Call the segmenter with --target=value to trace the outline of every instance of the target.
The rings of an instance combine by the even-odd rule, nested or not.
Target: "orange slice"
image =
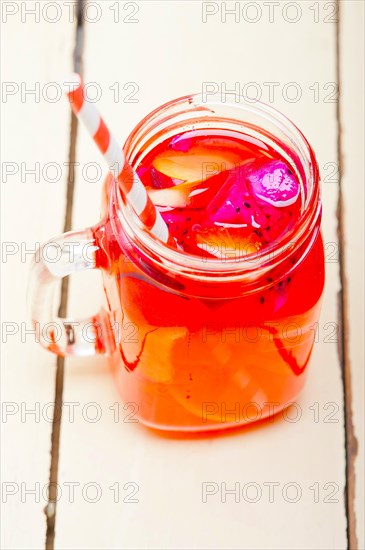
[[[240,156],[232,152],[223,152],[205,147],[196,146],[198,147],[192,147],[188,153],[177,151],[165,151],[157,156],[153,162],[154,168],[164,175],[174,180],[180,180],[184,182],[173,187],[162,189],[148,189],[149,194],[154,204],[159,206],[180,207],[184,207],[190,204],[192,197],[202,194],[208,189],[207,180],[215,175],[233,168],[240,164]]]
[[[160,328],[146,335],[144,348],[140,359],[140,363],[136,371],[145,376],[153,382],[167,384],[173,382],[174,372],[174,365],[172,359],[172,351],[177,340],[185,338],[187,333],[187,329],[183,327],[171,327],[167,328]]]
[[[243,237],[241,232],[246,224],[224,224],[228,227],[222,227],[218,226],[216,231],[210,229],[197,234],[196,237],[198,247],[221,260],[232,258],[244,257],[250,254],[257,252],[261,247],[261,243],[251,234],[247,236]],[[236,237],[233,233],[236,229],[240,229],[240,235]]]
[[[148,193],[152,201],[156,206],[178,208],[182,208],[188,206],[191,201],[191,193],[196,190],[200,182],[192,182],[188,183],[182,183],[174,187],[162,189],[157,189],[147,188]],[[208,188],[201,185],[203,192],[205,192]]]
[[[190,149],[188,153],[168,150],[161,153],[154,159],[153,164],[157,170],[173,179],[181,180],[188,182],[201,181],[214,174],[234,167],[241,159],[240,155],[228,151],[224,152],[205,147],[197,146]]]

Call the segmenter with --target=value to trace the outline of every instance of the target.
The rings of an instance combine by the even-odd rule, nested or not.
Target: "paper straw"
[[[113,176],[120,183],[120,188],[126,199],[147,229],[155,236],[163,242],[167,242],[169,237],[168,228],[149,196],[145,188],[137,174],[127,162],[123,151],[103,120],[94,103],[85,100],[85,95],[82,80],[79,74],[75,73],[64,83],[66,93],[73,111],[78,118],[86,128],[103,155]]]

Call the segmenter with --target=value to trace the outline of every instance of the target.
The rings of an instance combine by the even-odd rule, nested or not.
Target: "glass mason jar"
[[[207,99],[197,95],[178,99],[161,106],[142,120],[127,139],[124,149],[130,163],[135,169],[156,145],[170,136],[193,129],[236,130],[259,138],[276,149],[293,167],[300,181],[304,207],[297,223],[280,241],[244,257],[230,253],[223,259],[206,259],[171,249],[145,231],[138,218],[126,203],[111,175],[106,178],[103,193],[103,216],[101,222],[91,229],[65,235],[56,240],[63,251],[70,242],[77,242],[72,258],[63,253],[61,265],[50,264],[40,253],[33,266],[33,318],[45,346],[61,355],[80,355],[107,353],[122,399],[132,406],[136,417],[147,426],[167,430],[201,431],[231,427],[259,420],[279,411],[295,400],[303,386],[314,341],[324,283],[324,253],[320,229],[321,213],[318,166],[312,149],[297,127],[276,110],[257,102],[222,103],[215,95]],[[93,318],[75,322],[58,318],[58,338],[43,337],[42,325],[55,318],[50,309],[56,280],[73,272],[92,268],[101,268],[108,307]]]

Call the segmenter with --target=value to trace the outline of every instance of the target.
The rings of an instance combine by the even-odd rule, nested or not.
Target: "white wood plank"
[[[1,380],[2,414],[2,547],[9,549],[39,549],[45,547],[46,519],[43,510],[47,503],[46,486],[49,480],[52,411],[48,404],[54,401],[56,357],[42,349],[31,334],[26,335],[24,331],[32,329],[26,303],[26,291],[31,254],[36,245],[62,232],[65,210],[67,171],[64,164],[68,159],[70,118],[68,109],[63,100],[53,103],[55,89],[47,84],[59,80],[71,70],[74,27],[63,13],[63,23],[55,25],[48,22],[42,16],[35,23],[35,15],[26,14],[22,9],[31,9],[33,2],[8,3],[9,8],[18,8],[18,12],[8,16],[7,23],[2,26],[2,178],[1,186],[3,255],[2,260],[2,357]],[[25,171],[34,168],[38,162],[40,174],[39,181]],[[23,95],[26,90],[39,88],[39,96]],[[58,163],[60,170],[47,167],[47,163]],[[5,170],[14,168],[16,174],[5,176]],[[6,336],[6,330],[15,329],[17,334]],[[14,95],[4,95],[5,90],[10,91],[13,86]],[[6,7],[2,4],[2,17],[4,22]],[[25,412],[32,409],[37,411],[37,416]],[[48,19],[56,16],[49,10]],[[25,493],[36,488],[36,494]],[[60,180],[52,182],[58,173]]]
[[[119,399],[104,360],[68,360],[64,401],[79,402],[74,422],[64,416],[61,443],[60,484],[73,480],[81,485],[75,491],[75,502],[70,506],[67,496],[58,503],[56,547],[61,549],[74,548],[280,548],[341,549],[346,547],[346,521],[343,491],[345,482],[344,431],[341,375],[336,343],[325,343],[323,329],[313,357],[308,383],[299,401],[304,416],[297,424],[277,421],[272,425],[251,428],[217,438],[174,439],[151,432],[136,423],[114,422],[110,407]],[[335,103],[324,102],[325,85],[335,81],[335,24],[322,22],[326,13],[320,12],[318,24],[306,2],[302,4],[302,19],[295,24],[283,20],[281,4],[272,24],[267,13],[255,24],[229,19],[223,24],[219,14],[202,23],[201,2],[150,2],[138,3],[137,23],[113,23],[112,2],[102,2],[102,16],[99,22],[86,25],[85,80],[98,82],[104,92],[99,106],[121,140],[148,111],[171,98],[201,90],[202,82],[226,82],[228,88],[249,83],[279,82],[274,105],[291,117],[306,134],[313,145],[322,168],[330,162],[337,163]],[[264,495],[258,503],[235,502],[231,495],[223,504],[219,494],[202,503],[202,482],[228,483],[259,483]],[[75,228],[95,223],[100,207],[100,186],[84,183],[78,175],[74,219]],[[326,288],[320,326],[337,321],[338,263],[328,263]],[[97,307],[100,294],[94,280],[85,293],[86,279],[80,276],[73,286],[70,308],[88,313]],[[336,243],[336,207],[338,195],[336,184],[324,183],[324,241]],[[139,103],[115,103],[109,86],[120,83],[137,82]],[[114,503],[111,486],[116,483],[138,483],[138,503]],[[99,157],[86,134],[79,132],[78,159],[82,165]],[[303,496],[294,506],[281,498],[283,486],[290,482],[299,483]],[[296,82],[302,91],[302,98],[296,103],[286,102],[281,94],[288,82]],[[88,422],[80,411],[88,402],[97,402],[103,417],[96,423]],[[97,482],[102,492],[100,500],[92,505],[80,492],[89,482]],[[334,423],[324,422],[324,406],[331,401],[338,409]],[[269,503],[266,481],[281,483],[273,503]],[[333,483],[337,490],[334,503],[325,503],[330,487],[325,483]],[[317,482],[321,488],[320,502],[315,503],[311,486]],[[315,423],[311,406],[317,402],[320,409],[320,421]],[[317,103],[310,87],[317,82],[321,97]],[[268,102],[267,86],[261,100]],[[121,500],[127,495],[122,489]]]
[[[364,2],[341,2],[341,82],[342,96],[341,111],[343,162],[342,184],[345,210],[345,247],[349,332],[349,356],[351,371],[352,412],[354,428],[358,444],[357,455],[355,459],[355,502],[356,532],[359,549],[365,547],[364,521],[365,512],[364,507],[365,466],[364,459],[364,438],[365,428],[364,393],[365,389],[363,337],[364,333],[364,263],[363,259],[364,241],[364,165],[363,161],[364,143],[364,68],[358,53],[364,51]]]

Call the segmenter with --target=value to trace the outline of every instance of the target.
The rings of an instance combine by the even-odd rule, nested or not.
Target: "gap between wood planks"
[[[347,521],[347,532],[348,550],[358,550],[358,543],[356,531],[355,496],[356,481],[355,476],[355,461],[358,449],[358,444],[355,434],[352,413],[352,402],[351,369],[349,353],[349,331],[348,308],[345,245],[344,197],[342,190],[343,158],[341,92],[341,49],[342,45],[341,36],[341,0],[337,0],[336,45],[336,77],[338,88],[338,96],[336,106],[337,130],[337,148],[339,183],[339,190],[337,210],[338,225],[337,230],[339,246],[339,265],[341,289],[338,296],[339,349],[339,356],[342,372],[344,407],[345,429],[345,446],[346,480],[344,491]]]
[[[47,525],[45,546],[46,550],[54,550],[56,518],[57,488],[61,423],[62,419],[62,407],[64,376],[64,357],[57,357],[56,369],[55,392],[55,412],[52,426],[51,443],[51,459],[49,481],[49,488],[48,503],[45,508],[46,524]],[[69,171],[67,177],[66,206],[63,232],[71,231],[73,205],[75,174],[76,146],[78,122],[73,112],[71,118],[69,150]],[[84,0],[77,0],[77,16],[74,53],[73,58],[73,67],[76,72],[82,73],[82,62],[84,31],[83,10],[83,4]],[[67,313],[68,291],[68,278],[64,278],[62,282],[60,304],[58,313],[59,317],[66,317]]]

